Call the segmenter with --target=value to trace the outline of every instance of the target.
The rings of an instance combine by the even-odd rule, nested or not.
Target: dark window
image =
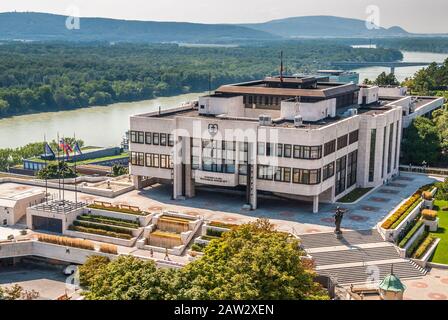
[[[337,150],[339,150],[347,146],[348,144],[348,135],[346,135],[339,137],[337,140]]]
[[[320,146],[302,146],[294,145],[294,158],[301,159],[320,159],[322,156],[322,147]]]
[[[258,179],[263,180],[273,180],[274,174],[274,168],[270,166],[264,165],[258,165]]]
[[[258,145],[257,150],[258,148],[258,155],[264,156],[266,154],[265,149],[265,143],[263,142],[259,142]]]
[[[319,169],[312,170],[304,169],[300,169],[294,168],[293,171],[293,183],[300,184],[312,185],[320,183],[321,179],[321,170]]]
[[[277,153],[276,151],[276,156],[278,157],[282,157],[283,155],[283,144],[277,144],[276,147]]]
[[[131,142],[133,143],[144,144],[145,140],[144,139],[144,132],[138,131],[131,131],[130,138],[131,136]]]
[[[348,155],[347,172],[347,189],[355,184],[356,184],[357,178],[357,157],[358,151],[356,150]]]
[[[159,168],[160,166],[160,160],[161,156],[158,154],[147,153],[146,156],[146,166],[149,167]]]
[[[393,142],[394,124],[395,123],[391,123],[390,126],[389,135],[389,139],[388,158],[388,164],[387,169],[388,175],[391,171],[392,165]]]
[[[386,146],[386,142],[387,130],[387,126],[385,126],[383,132],[383,144],[382,161],[382,165],[381,178],[385,177],[384,176],[385,166]]]
[[[172,147],[173,145],[174,147],[174,136],[172,134],[168,134],[168,146]]]
[[[286,158],[291,158],[292,154],[292,145],[290,144],[284,144],[284,151],[283,156]]]
[[[274,156],[275,154],[275,150],[274,146],[276,146],[272,143],[266,143],[266,156]]]
[[[291,180],[291,168],[281,167],[276,167],[275,170],[275,174],[274,179],[275,181],[284,182],[290,182]]]
[[[161,133],[160,136],[160,145],[162,146],[166,146],[167,144],[167,134],[163,133]]]
[[[342,193],[342,192],[346,190],[346,156],[344,156],[336,160],[336,173],[335,190],[335,194],[338,195]]]
[[[151,145],[152,138],[151,140],[151,138],[152,136],[150,132],[145,132],[145,143],[149,145]]]
[[[358,130],[351,132],[349,135],[349,144],[352,144],[358,141],[359,139],[359,130]]]
[[[325,142],[324,149],[324,156],[330,155],[336,151],[336,140],[333,140],[326,143]]]
[[[152,138],[152,143],[155,145],[159,145],[160,141],[159,140],[159,133],[153,133]]]
[[[373,182],[374,181],[375,171],[375,160],[376,140],[376,129],[372,129],[371,132],[370,147],[369,166],[369,182]]]
[[[168,169],[172,169],[173,167],[172,157],[169,155],[160,155],[160,168]]]
[[[397,156],[398,158],[399,142],[399,135],[400,125],[400,121],[397,121],[396,126],[395,146],[394,163],[394,169],[398,168],[397,167],[398,161]]]
[[[334,162],[332,162],[324,166],[322,172],[323,170],[322,176],[323,176],[322,180],[324,181],[334,176]]]

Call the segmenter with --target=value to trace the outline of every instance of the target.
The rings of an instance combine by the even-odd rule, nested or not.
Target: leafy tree
[[[69,167],[67,163],[63,161],[58,162],[53,162],[49,163],[46,167],[37,172],[37,177],[40,179],[49,179],[68,178],[72,178],[76,177],[76,175],[74,171],[71,167]]]
[[[39,293],[38,292],[34,290],[28,291],[29,290],[24,290],[20,285],[16,284],[12,286],[4,288],[0,287],[0,300],[33,300],[38,298],[39,297]]]
[[[402,144],[403,158],[403,163],[408,164],[420,165],[424,160],[430,165],[438,162],[440,157],[441,147],[437,128],[430,119],[422,117],[417,117],[405,131]]]
[[[387,86],[391,85],[392,86],[399,85],[399,83],[394,74],[393,73],[387,74],[384,72],[382,72],[376,79],[374,82],[374,84],[381,86]]]
[[[243,225],[223,235],[222,239],[211,241],[204,251],[204,256],[186,266],[182,270],[168,269],[157,269],[153,261],[143,261],[131,256],[119,258],[98,269],[92,269],[83,276],[88,277],[92,272],[96,274],[89,283],[89,289],[85,294],[86,299],[230,299],[234,300],[245,299],[255,300],[274,299],[328,299],[327,295],[320,285],[313,281],[314,273],[310,265],[301,261],[304,253],[300,248],[298,240],[288,234],[274,231],[269,221],[262,219],[256,222]]]
[[[87,260],[85,264],[81,265],[79,268],[80,281],[80,285],[87,288],[91,285],[95,278],[106,265],[110,262],[109,258],[102,256],[92,256]]]
[[[448,178],[446,178],[443,182],[439,182],[434,185],[438,188],[435,198],[438,200],[448,200]]]
[[[128,174],[128,168],[127,168],[123,166],[118,164],[114,164],[112,168],[112,174],[115,178],[116,177]]]

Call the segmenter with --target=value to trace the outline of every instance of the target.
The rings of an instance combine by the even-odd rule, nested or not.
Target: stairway
[[[393,244],[384,241],[379,233],[374,229],[370,230],[354,231],[347,231],[339,238],[333,233],[326,233],[308,234],[300,235],[302,246],[310,256],[314,259],[317,273],[321,275],[330,276],[335,279],[342,285],[357,284],[381,281],[386,275],[390,273],[393,265],[393,273],[402,279],[421,277],[425,275],[427,271],[409,260],[400,257],[396,248]]]

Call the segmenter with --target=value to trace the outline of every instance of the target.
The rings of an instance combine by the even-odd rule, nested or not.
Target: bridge
[[[343,61],[338,62],[332,62],[331,65],[335,67],[340,68],[347,70],[366,67],[386,67],[391,69],[391,73],[395,74],[395,69],[400,67],[427,66],[431,64],[430,62],[402,62],[398,61],[386,62],[363,62]],[[441,65],[440,63],[437,65]]]

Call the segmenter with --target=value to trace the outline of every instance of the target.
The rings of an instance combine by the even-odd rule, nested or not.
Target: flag
[[[44,146],[45,154],[46,156],[51,155],[49,156],[55,157],[55,154],[48,143],[45,143],[45,148]]]
[[[82,154],[81,148],[80,148],[78,143],[76,140],[74,147],[74,149],[73,147],[75,153]]]

